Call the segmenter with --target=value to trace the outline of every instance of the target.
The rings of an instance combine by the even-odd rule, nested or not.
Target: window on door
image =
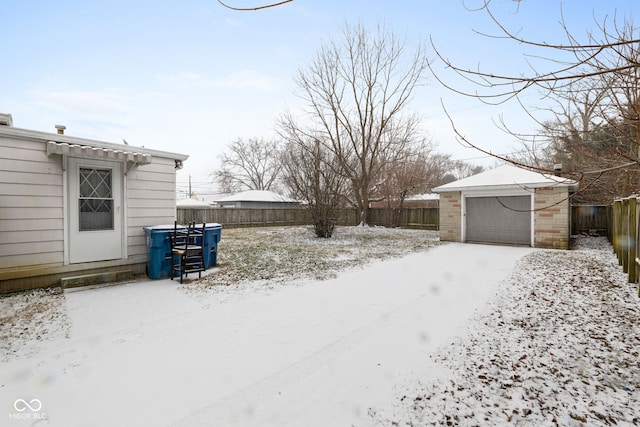
[[[79,172],[79,231],[113,230],[114,226],[114,208],[112,169],[80,167]]]

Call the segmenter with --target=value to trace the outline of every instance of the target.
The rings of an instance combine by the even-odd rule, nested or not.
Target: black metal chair
[[[197,272],[200,279],[201,272],[205,270],[204,255],[203,246],[204,248],[204,238],[205,224],[202,224],[202,228],[196,228],[195,222],[190,223],[186,228],[178,227],[177,220],[174,224],[174,229],[170,236],[172,264],[171,280],[179,274],[180,279],[180,283],[183,283],[183,277],[187,277],[189,273],[193,273]]]

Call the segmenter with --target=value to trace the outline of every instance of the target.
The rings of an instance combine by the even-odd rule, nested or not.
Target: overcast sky
[[[190,175],[195,193],[213,192],[208,176],[218,165],[218,156],[234,138],[275,137],[274,121],[286,108],[295,111],[300,102],[294,95],[293,75],[329,40],[339,40],[343,26],[361,23],[372,30],[381,22],[406,39],[408,47],[431,38],[445,57],[462,66],[503,73],[525,73],[528,69],[520,44],[481,36],[478,32],[498,34],[485,13],[466,10],[480,4],[479,0],[300,0],[262,11],[240,12],[224,8],[215,0],[125,0],[93,1],[4,0],[0,17],[0,83],[0,113],[12,113],[15,127],[55,132],[54,124],[67,125],[66,134],[119,143],[125,138],[129,144],[190,155],[178,177],[179,188],[185,189]],[[440,103],[445,104],[462,132],[474,142],[499,154],[518,149],[514,140],[491,124],[501,115],[518,130],[530,131],[535,128],[513,104],[485,107],[477,100],[463,97],[446,90],[432,77],[426,86],[418,88],[410,109],[423,117],[423,131],[438,144],[437,151],[489,167],[495,161],[458,144]],[[560,22],[563,17],[573,34],[580,37],[596,29],[596,23],[640,14],[640,3],[636,0],[522,0],[519,4],[510,0],[493,0],[494,9],[506,27],[529,39],[554,43],[566,42]],[[226,0],[227,4],[244,8],[264,4],[262,0]],[[533,106],[538,102],[535,92],[524,98]]]

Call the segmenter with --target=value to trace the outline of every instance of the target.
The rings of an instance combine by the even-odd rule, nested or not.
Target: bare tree
[[[463,161],[459,160],[455,160],[450,162],[450,171],[457,179],[461,179],[469,177],[475,175],[484,171],[484,167],[480,165],[476,165]]]
[[[421,145],[405,155],[399,156],[400,160],[388,165],[381,173],[381,179],[376,188],[376,196],[384,202],[388,226],[395,227],[399,225],[400,216],[406,199],[412,195],[427,193],[434,187],[441,184],[443,179],[451,164],[450,156],[431,152],[433,148],[430,144]]]
[[[528,157],[520,158],[501,156],[484,149],[461,134],[452,121],[453,128],[461,140],[484,153],[512,163],[550,173],[554,172],[552,161],[558,161],[564,155],[564,165],[568,164],[567,153],[573,154],[571,177],[583,181],[590,187],[605,176],[624,170],[637,170],[639,162],[640,110],[639,94],[640,70],[640,38],[637,30],[627,18],[622,25],[614,19],[612,27],[605,19],[598,27],[598,33],[588,32],[586,42],[579,42],[576,34],[572,33],[565,23],[561,24],[566,36],[566,41],[558,43],[539,42],[522,38],[497,19],[491,10],[491,0],[486,0],[482,8],[494,22],[500,34],[490,38],[516,43],[523,48],[542,50],[543,54],[535,53],[538,65],[546,62],[544,68],[535,68],[529,60],[530,71],[512,75],[461,67],[448,60],[432,41],[437,56],[447,69],[475,84],[474,89],[467,91],[445,81],[444,76],[436,74],[437,79],[455,92],[476,98],[486,103],[499,104],[515,99],[540,126],[541,132],[531,135],[523,135],[513,131],[502,121],[503,129],[521,139],[527,148]],[[546,100],[555,100],[560,108],[555,111],[556,120],[537,119],[540,106],[525,106],[522,95],[538,90]],[[605,151],[599,150],[593,139],[601,138],[607,133],[611,139],[607,142]],[[627,185],[625,192],[631,191],[631,186]]]
[[[621,163],[628,164],[629,156],[635,154],[635,126],[625,126],[628,121],[611,111],[612,106],[608,99],[609,85],[596,82],[581,81],[556,95],[557,107],[553,108],[554,119],[542,124],[540,142],[536,145],[530,144],[525,156],[521,156],[516,160],[529,164],[533,164],[546,169],[560,169],[564,175],[573,177],[582,181],[582,190],[573,198],[580,203],[606,204],[617,197],[625,196],[638,188],[638,176],[632,167],[618,167]],[[604,170],[607,172],[593,174],[584,172]]]
[[[567,88],[567,86],[578,81],[598,76],[634,71],[638,65],[637,61],[627,56],[623,51],[626,47],[636,52],[640,40],[633,32],[629,34],[628,29],[634,28],[624,25],[620,29],[615,22],[612,33],[604,24],[600,26],[600,35],[588,34],[588,43],[580,43],[577,38],[565,24],[561,24],[566,35],[566,42],[555,44],[524,39],[512,32],[495,17],[490,8],[492,0],[485,0],[484,6],[480,9],[485,11],[496,26],[501,34],[487,37],[513,42],[525,47],[541,49],[550,53],[547,62],[552,65],[550,70],[539,71],[529,62],[531,69],[528,73],[508,75],[497,72],[486,72],[479,69],[464,68],[456,65],[444,55],[432,40],[432,45],[440,61],[450,70],[474,84],[478,90],[466,91],[447,84],[443,79],[439,79],[447,88],[464,95],[477,98],[489,103],[501,103],[518,96],[532,88],[537,88],[550,95]],[[611,58],[623,59],[616,63],[612,63]],[[512,0],[518,2],[523,0]]]
[[[484,166],[474,164],[461,160],[455,160],[451,159],[450,155],[438,155],[445,157],[441,160],[439,160],[439,165],[437,169],[439,173],[435,175],[431,188],[475,175],[484,171],[485,170]]]
[[[390,164],[401,159],[405,152],[404,148],[420,139],[418,129],[419,120],[416,114],[404,114],[416,87],[422,83],[427,61],[423,47],[419,47],[409,56],[403,42],[383,27],[378,27],[377,35],[372,35],[361,25],[344,29],[342,43],[332,42],[322,48],[305,69],[299,70],[296,80],[300,97],[307,105],[304,125],[289,114],[280,119],[280,126],[319,140],[336,158],[343,174],[350,182],[355,201],[361,213],[361,224],[367,224],[370,197],[382,171]]]
[[[227,146],[227,150],[219,156],[221,168],[213,173],[214,178],[223,192],[234,192],[244,190],[276,190],[281,171],[280,158],[281,153],[279,141],[253,138],[246,140],[239,138]]]
[[[582,190],[574,196],[577,202],[607,204],[617,197],[624,197],[640,189],[640,179],[638,171],[640,122],[638,118],[640,111],[639,94],[640,68],[628,66],[639,63],[640,56],[637,44],[622,44],[614,51],[606,51],[582,65],[589,76],[565,82],[555,87],[548,99],[555,101],[555,106],[549,109],[555,119],[540,122],[540,133],[532,138],[521,138],[527,155],[517,157],[509,156],[511,160],[549,170],[561,165],[563,174],[582,181]],[[621,40],[633,39],[634,28],[628,20],[617,32],[616,37]]]
[[[344,196],[347,185],[346,180],[340,171],[340,167],[335,156],[318,140],[290,132],[287,136],[288,144],[283,153],[283,164],[284,183],[291,191],[293,197],[305,201],[311,213],[315,234],[319,237],[327,238],[331,237],[337,222],[339,209],[344,203]]]

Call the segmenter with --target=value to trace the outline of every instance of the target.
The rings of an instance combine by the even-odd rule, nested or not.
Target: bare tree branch
[[[459,94],[480,99],[484,102],[492,104],[500,104],[506,102],[532,87],[538,87],[550,94],[574,82],[593,77],[632,70],[640,66],[636,58],[631,58],[615,67],[603,69],[591,66],[603,56],[640,43],[640,38],[633,36],[632,32],[623,35],[619,32],[610,33],[604,25],[601,26],[602,40],[597,40],[593,34],[589,34],[590,43],[579,43],[569,30],[563,20],[561,24],[565,32],[568,42],[556,44],[525,39],[510,31],[500,22],[489,7],[491,1],[487,0],[478,10],[484,10],[501,33],[498,37],[478,32],[482,36],[495,39],[504,39],[522,46],[542,49],[569,55],[574,60],[564,61],[565,65],[546,72],[538,72],[530,63],[531,73],[527,75],[514,75],[486,72],[458,66],[446,58],[431,38],[430,42],[439,61],[460,77],[483,89],[492,90],[484,93],[461,90],[447,83],[430,64],[430,68],[439,82],[449,89]],[[548,57],[538,57],[552,63],[561,64],[559,60]]]
[[[292,0],[286,0],[275,3],[254,7],[248,7],[250,8],[245,7],[243,8],[233,7],[226,4],[223,1],[219,0],[217,1],[223,6],[229,9],[239,11],[253,11],[274,7],[278,6],[294,1]]]
[[[420,140],[418,129],[419,121],[418,116],[404,113],[416,87],[422,84],[427,65],[426,54],[422,45],[412,54],[407,54],[404,43],[384,27],[379,25],[377,34],[371,34],[361,25],[344,29],[342,43],[333,42],[323,47],[307,68],[299,71],[296,80],[300,96],[307,104],[306,113],[312,124],[306,134],[316,137],[338,158],[343,174],[351,183],[354,196],[360,210],[362,223],[368,223],[369,200],[381,172],[405,152],[404,148]]]
[[[523,51],[528,70],[522,73],[489,72],[457,65],[446,57],[431,38],[438,62],[445,66],[444,71],[437,71],[432,64],[428,64],[436,79],[445,87],[458,94],[474,98],[485,104],[501,105],[513,100],[539,128],[527,135],[513,131],[501,114],[495,125],[522,143],[524,149],[515,155],[501,155],[482,148],[460,132],[444,109],[459,143],[505,162],[543,173],[554,173],[556,163],[562,165],[562,175],[581,181],[583,185],[575,197],[583,202],[607,203],[617,197],[625,197],[640,190],[640,43],[639,30],[627,16],[622,23],[597,22],[597,32],[587,32],[586,39],[580,40],[568,27],[563,16],[560,21],[566,42],[553,43],[530,40],[507,28],[490,9],[491,0],[485,0],[477,10],[485,11],[498,31],[497,35],[476,32],[484,37],[514,43],[526,49],[543,51],[543,55],[533,55]],[[524,95],[539,94],[537,105],[526,105]],[[467,83],[472,83],[471,90],[462,86]],[[449,77],[460,79],[456,84]],[[451,73],[446,80],[445,72]]]
[[[252,138],[245,140],[238,138],[227,146],[227,150],[220,155],[221,168],[212,174],[224,192],[233,192],[243,190],[276,190],[281,171],[279,142],[273,140],[269,141],[262,139]]]

